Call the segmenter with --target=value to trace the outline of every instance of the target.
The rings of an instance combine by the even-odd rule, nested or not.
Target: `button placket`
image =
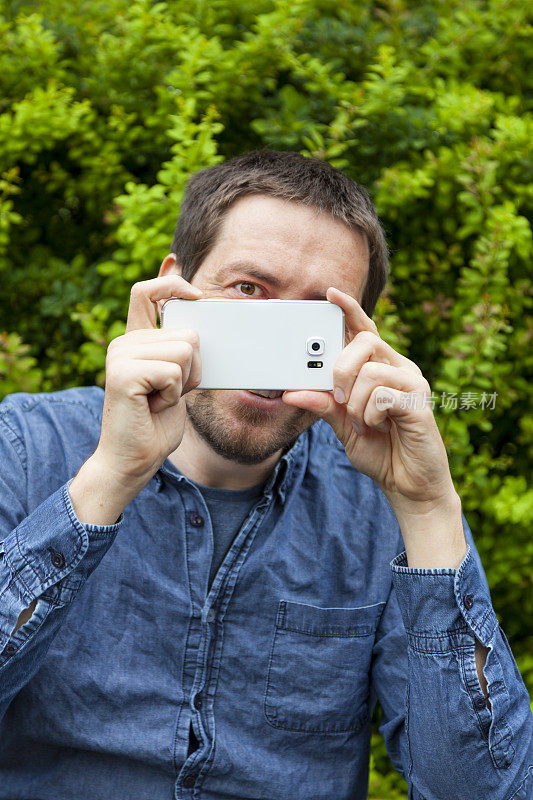
[[[210,607],[204,617],[208,625],[202,624],[197,645],[196,673],[188,687],[183,686],[188,695],[202,734],[202,742],[211,742],[214,732],[211,728],[211,716],[199,713],[205,704],[205,700],[210,694],[217,676],[220,664],[210,658],[215,646],[212,623],[216,622],[218,617],[222,617],[229,602],[238,573],[259,527],[272,504],[272,494],[261,498],[255,505],[244,522],[230,550],[232,556],[224,558],[223,566],[227,567],[222,580],[214,581],[208,594]],[[209,516],[206,521],[197,511],[193,511],[188,507],[186,518],[190,526],[189,531],[188,566],[192,593],[198,597],[197,588],[191,580],[201,563],[192,557],[203,535],[190,529],[209,525]],[[189,757],[195,761],[186,764],[192,771],[183,777],[182,786],[191,790],[196,784],[204,761],[198,750]],[[206,600],[204,596],[202,603]]]
[[[199,776],[195,773],[191,773],[186,776],[185,777],[183,781],[183,786],[188,789],[189,789],[193,788],[195,784],[198,777]]]

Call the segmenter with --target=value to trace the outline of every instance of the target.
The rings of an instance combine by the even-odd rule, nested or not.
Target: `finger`
[[[157,303],[161,300],[174,298],[189,299],[189,300],[198,299],[204,294],[200,288],[193,286],[178,275],[172,274],[132,284],[126,328],[127,332],[138,329],[157,328]]]
[[[376,386],[370,396],[364,412],[364,423],[369,428],[374,428],[386,432],[391,429],[391,419],[395,419],[399,424],[403,420],[415,419],[422,414],[430,415],[434,419],[431,408],[430,395],[418,391],[406,392],[390,387]]]
[[[152,413],[159,413],[168,408],[178,404],[183,394],[183,372],[180,367],[180,372],[171,368],[165,381],[163,372],[160,388],[152,394],[148,395],[148,404]],[[179,367],[179,365],[171,365],[174,367]]]
[[[282,401],[289,405],[308,410],[327,419],[329,415],[335,411],[336,404],[330,391],[314,390],[287,390],[282,395]]]
[[[390,432],[392,424],[387,412],[387,403],[389,396],[390,389],[383,389],[383,387],[376,387],[371,395],[364,414],[365,431],[375,429],[383,433]],[[357,433],[361,435],[360,428],[354,423],[352,423]],[[385,402],[381,404],[382,396]]]
[[[346,412],[360,434],[364,434],[369,428],[366,424],[365,413],[371,395],[378,386],[384,389],[394,389],[398,391],[418,396],[418,402],[421,404],[430,392],[429,385],[423,377],[402,368],[387,365],[377,362],[366,362],[362,367],[355,382],[346,406]],[[385,403],[378,410],[385,411]]]
[[[198,336],[194,343],[186,341],[157,343],[156,347],[148,345],[141,345],[134,348],[129,355],[131,359],[139,361],[166,361],[179,364],[184,371],[185,382],[183,388],[183,394],[195,387],[201,381],[201,361]]]
[[[361,331],[354,338],[343,350],[335,363],[333,370],[333,376],[335,399],[340,403],[346,402],[351,392],[360,370],[366,362],[372,361],[412,370],[417,376],[422,374],[418,366],[404,356],[398,353],[382,339],[369,331]]]
[[[165,336],[165,331],[158,329],[138,330],[132,331],[115,338],[108,346],[106,361],[106,373],[110,375],[116,373],[122,375],[127,365],[137,361],[135,372],[136,376],[141,371],[147,372],[148,363],[167,360],[179,364],[186,369],[184,393],[200,384],[202,372],[199,333],[193,329],[182,329],[178,331],[169,331]]]
[[[145,397],[164,390],[168,397],[169,388],[173,383],[178,385],[181,394],[184,381],[190,372],[187,364],[181,365],[173,362],[151,360],[144,363],[141,374],[137,365],[131,361],[124,365],[122,370],[114,375],[112,385],[109,389],[113,392],[118,392],[131,400],[137,397]]]
[[[345,330],[350,340],[359,332],[365,330],[370,331],[379,337],[379,332],[377,327],[373,320],[369,317],[355,298],[348,294],[334,287],[328,287],[326,294],[326,299],[340,306],[344,312],[345,316]]]
[[[182,341],[176,342],[160,342],[148,344],[140,344],[131,349],[130,354],[130,358],[137,360],[152,360],[167,361],[176,363],[180,363],[188,358],[190,358],[195,346],[190,342]]]
[[[200,341],[198,331],[192,328],[149,328],[133,330],[118,336],[111,340],[109,347],[124,347],[128,349],[133,348],[140,344],[144,344],[154,346],[164,342],[174,342],[187,341],[193,344]]]
[[[349,397],[352,386],[363,364],[369,360],[399,367],[404,365],[404,357],[397,353],[394,349],[378,336],[369,331],[360,331],[342,351],[333,367],[333,379],[334,387],[339,388],[343,391],[345,398]]]

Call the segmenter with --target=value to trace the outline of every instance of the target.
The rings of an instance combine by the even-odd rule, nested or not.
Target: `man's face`
[[[369,256],[366,241],[330,216],[299,204],[259,195],[242,198],[231,207],[222,225],[215,245],[190,282],[212,297],[226,297],[251,302],[257,298],[295,300],[325,299],[327,287],[333,286],[361,300],[368,269]],[[241,464],[259,464],[274,454],[292,445],[301,432],[313,424],[319,417],[313,413],[277,402],[272,409],[258,409],[243,391],[194,389],[186,394],[187,421],[201,438],[219,455]]]

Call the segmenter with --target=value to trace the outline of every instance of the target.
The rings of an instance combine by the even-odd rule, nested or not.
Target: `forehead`
[[[311,276],[335,283],[342,281],[345,287],[362,286],[367,274],[369,257],[366,237],[362,236],[328,214],[302,204],[261,195],[243,197],[231,207],[223,221],[214,246],[202,265],[202,272],[232,262],[244,262],[255,263],[262,267],[284,272],[292,280],[305,279]]]

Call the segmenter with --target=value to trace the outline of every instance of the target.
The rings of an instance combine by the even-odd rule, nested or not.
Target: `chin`
[[[186,394],[186,401],[188,421],[196,433],[213,451],[227,459],[242,464],[258,464],[291,446],[302,432],[313,424],[319,418],[311,412],[286,406],[293,414],[286,415],[277,423],[274,417],[280,418],[281,409],[277,409],[270,420],[268,414],[239,402],[234,402],[237,398],[233,390],[195,390]],[[235,413],[229,413],[228,400]]]

